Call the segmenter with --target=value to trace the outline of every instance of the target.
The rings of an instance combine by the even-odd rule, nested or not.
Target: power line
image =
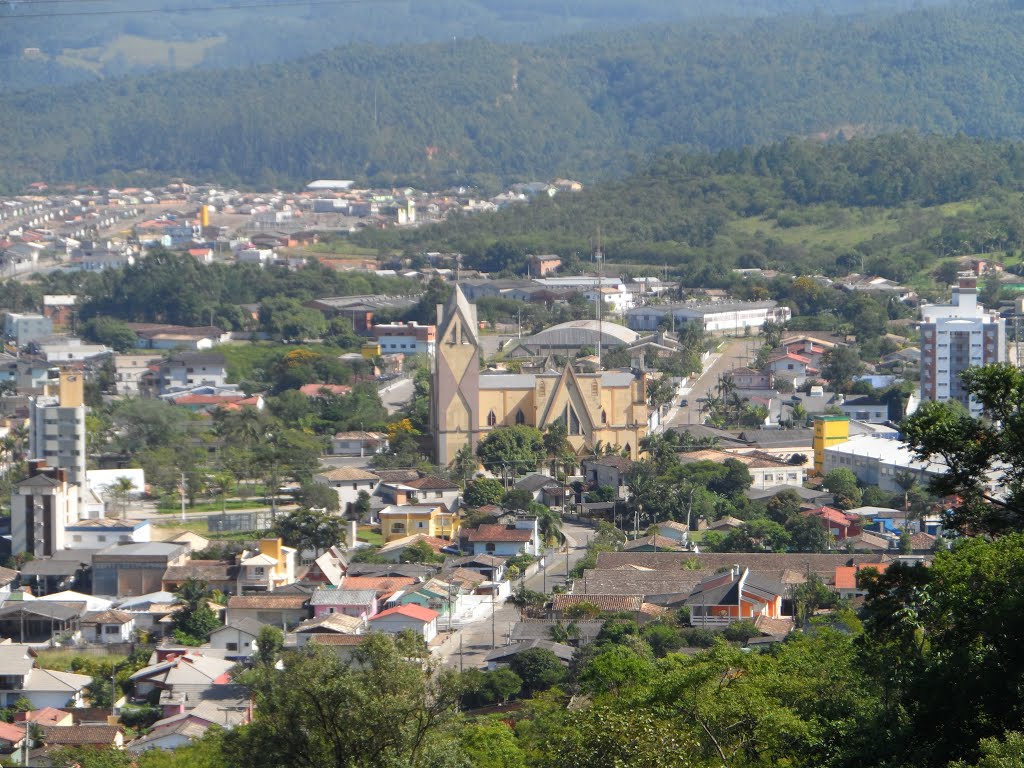
[[[219,6],[207,6],[175,9],[155,8],[60,11],[51,11],[36,13],[12,13],[0,16],[0,20],[94,16],[169,14],[185,14],[199,12],[229,11],[250,9],[319,6],[343,6],[376,5],[391,3],[404,2],[404,0],[304,0],[300,2],[285,0],[268,0],[264,2],[241,3]],[[55,5],[88,2],[104,2],[108,0],[33,0],[30,5],[50,4]],[[10,8],[15,8],[8,3],[2,3]]]

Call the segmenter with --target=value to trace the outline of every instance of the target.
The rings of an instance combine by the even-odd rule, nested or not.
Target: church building
[[[597,444],[617,446],[632,458],[637,458],[640,442],[648,433],[650,412],[647,404],[645,377],[626,370],[601,371],[596,373],[576,373],[570,364],[563,371],[532,374],[480,372],[480,350],[476,306],[469,302],[457,284],[448,303],[437,307],[437,347],[432,380],[431,403],[431,425],[435,442],[435,459],[440,466],[447,466],[467,443],[475,451],[478,444],[492,430],[502,426],[527,425],[543,430],[553,423],[560,422],[566,425],[569,441],[579,456],[588,456]]]

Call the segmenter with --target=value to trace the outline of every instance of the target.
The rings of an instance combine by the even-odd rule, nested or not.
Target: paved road
[[[678,400],[667,419],[666,428],[680,427],[689,424],[699,424],[701,418],[698,400],[705,397],[713,391],[722,373],[750,363],[760,343],[757,338],[729,340],[720,353],[711,360],[710,364],[691,387],[685,396],[688,401],[688,407],[678,407]]]
[[[395,381],[380,390],[380,394],[382,402],[389,414],[393,414],[410,402],[414,393],[414,388],[412,380],[407,378],[403,378]]]
[[[435,652],[439,660],[447,666],[464,668],[483,667],[485,657],[494,647],[508,644],[513,625],[519,620],[519,610],[509,603],[498,602],[494,610],[482,609],[473,622],[459,630]],[[567,564],[566,553],[557,551],[549,555],[546,576],[543,571],[526,580],[526,589],[543,592],[545,584],[549,593],[556,584],[564,584]],[[594,530],[588,527],[565,522],[561,529],[566,536],[568,551],[568,566],[570,570],[585,553],[586,545]]]

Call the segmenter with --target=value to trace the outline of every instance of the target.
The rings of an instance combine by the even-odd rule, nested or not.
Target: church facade
[[[646,399],[645,377],[625,370],[576,373],[570,364],[563,371],[534,374],[481,373],[476,307],[467,300],[458,284],[446,305],[438,305],[437,328],[437,348],[432,378],[431,405],[431,425],[434,438],[436,463],[446,467],[463,446],[470,445],[473,451],[489,432],[503,426],[528,425],[543,430],[557,421],[565,424],[569,441],[579,456],[587,456],[598,444],[616,446],[632,458],[638,457],[640,441],[647,435],[650,413]]]

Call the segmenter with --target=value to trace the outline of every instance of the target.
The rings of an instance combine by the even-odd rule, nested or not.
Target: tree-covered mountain
[[[249,66],[298,57],[353,42],[380,45],[428,43],[475,37],[507,42],[537,41],[559,35],[612,29],[630,25],[716,18],[756,17],[813,12],[826,15],[920,7],[922,0],[719,0],[711,4],[700,0],[566,0],[554,4],[545,0],[436,0],[426,3],[403,0],[340,0],[336,2],[280,0],[237,3],[226,0],[148,0],[144,4],[120,0],[90,0],[86,2],[44,2],[1,0],[0,11],[0,92],[163,70]],[[949,0],[926,0],[925,5],[944,4]]]
[[[492,272],[525,270],[527,253],[556,253],[569,263],[588,260],[596,232],[600,232],[608,261],[641,272],[670,270],[688,285],[727,287],[739,279],[731,268],[772,268],[787,273],[844,275],[854,269],[924,288],[942,260],[978,253],[1000,254],[1014,262],[1024,250],[1024,143],[964,137],[923,137],[901,134],[828,143],[793,139],[755,149],[725,150],[715,154],[663,153],[630,175],[597,184],[578,193],[544,196],[491,213],[451,216],[442,223],[417,229],[365,230],[351,237],[361,246],[411,255],[427,251],[462,252],[462,266]],[[952,263],[935,273],[939,285],[950,282],[957,271]]]
[[[162,75],[2,96],[0,111],[7,118],[0,165],[8,185],[36,179],[102,179],[110,182],[174,175],[247,183],[291,185],[320,175],[428,185],[459,183],[493,187],[510,180],[565,175],[589,179],[617,174],[630,167],[631,158],[669,146],[711,150],[757,144],[790,135],[829,136],[876,133],[900,128],[991,137],[1024,137],[1024,106],[1019,93],[1019,73],[1024,70],[1024,11],[1005,1],[963,9],[931,8],[891,16],[734,20],[726,24],[673,25],[561,38],[544,44],[502,44],[480,39],[386,49],[353,45],[285,64],[207,74]]]

